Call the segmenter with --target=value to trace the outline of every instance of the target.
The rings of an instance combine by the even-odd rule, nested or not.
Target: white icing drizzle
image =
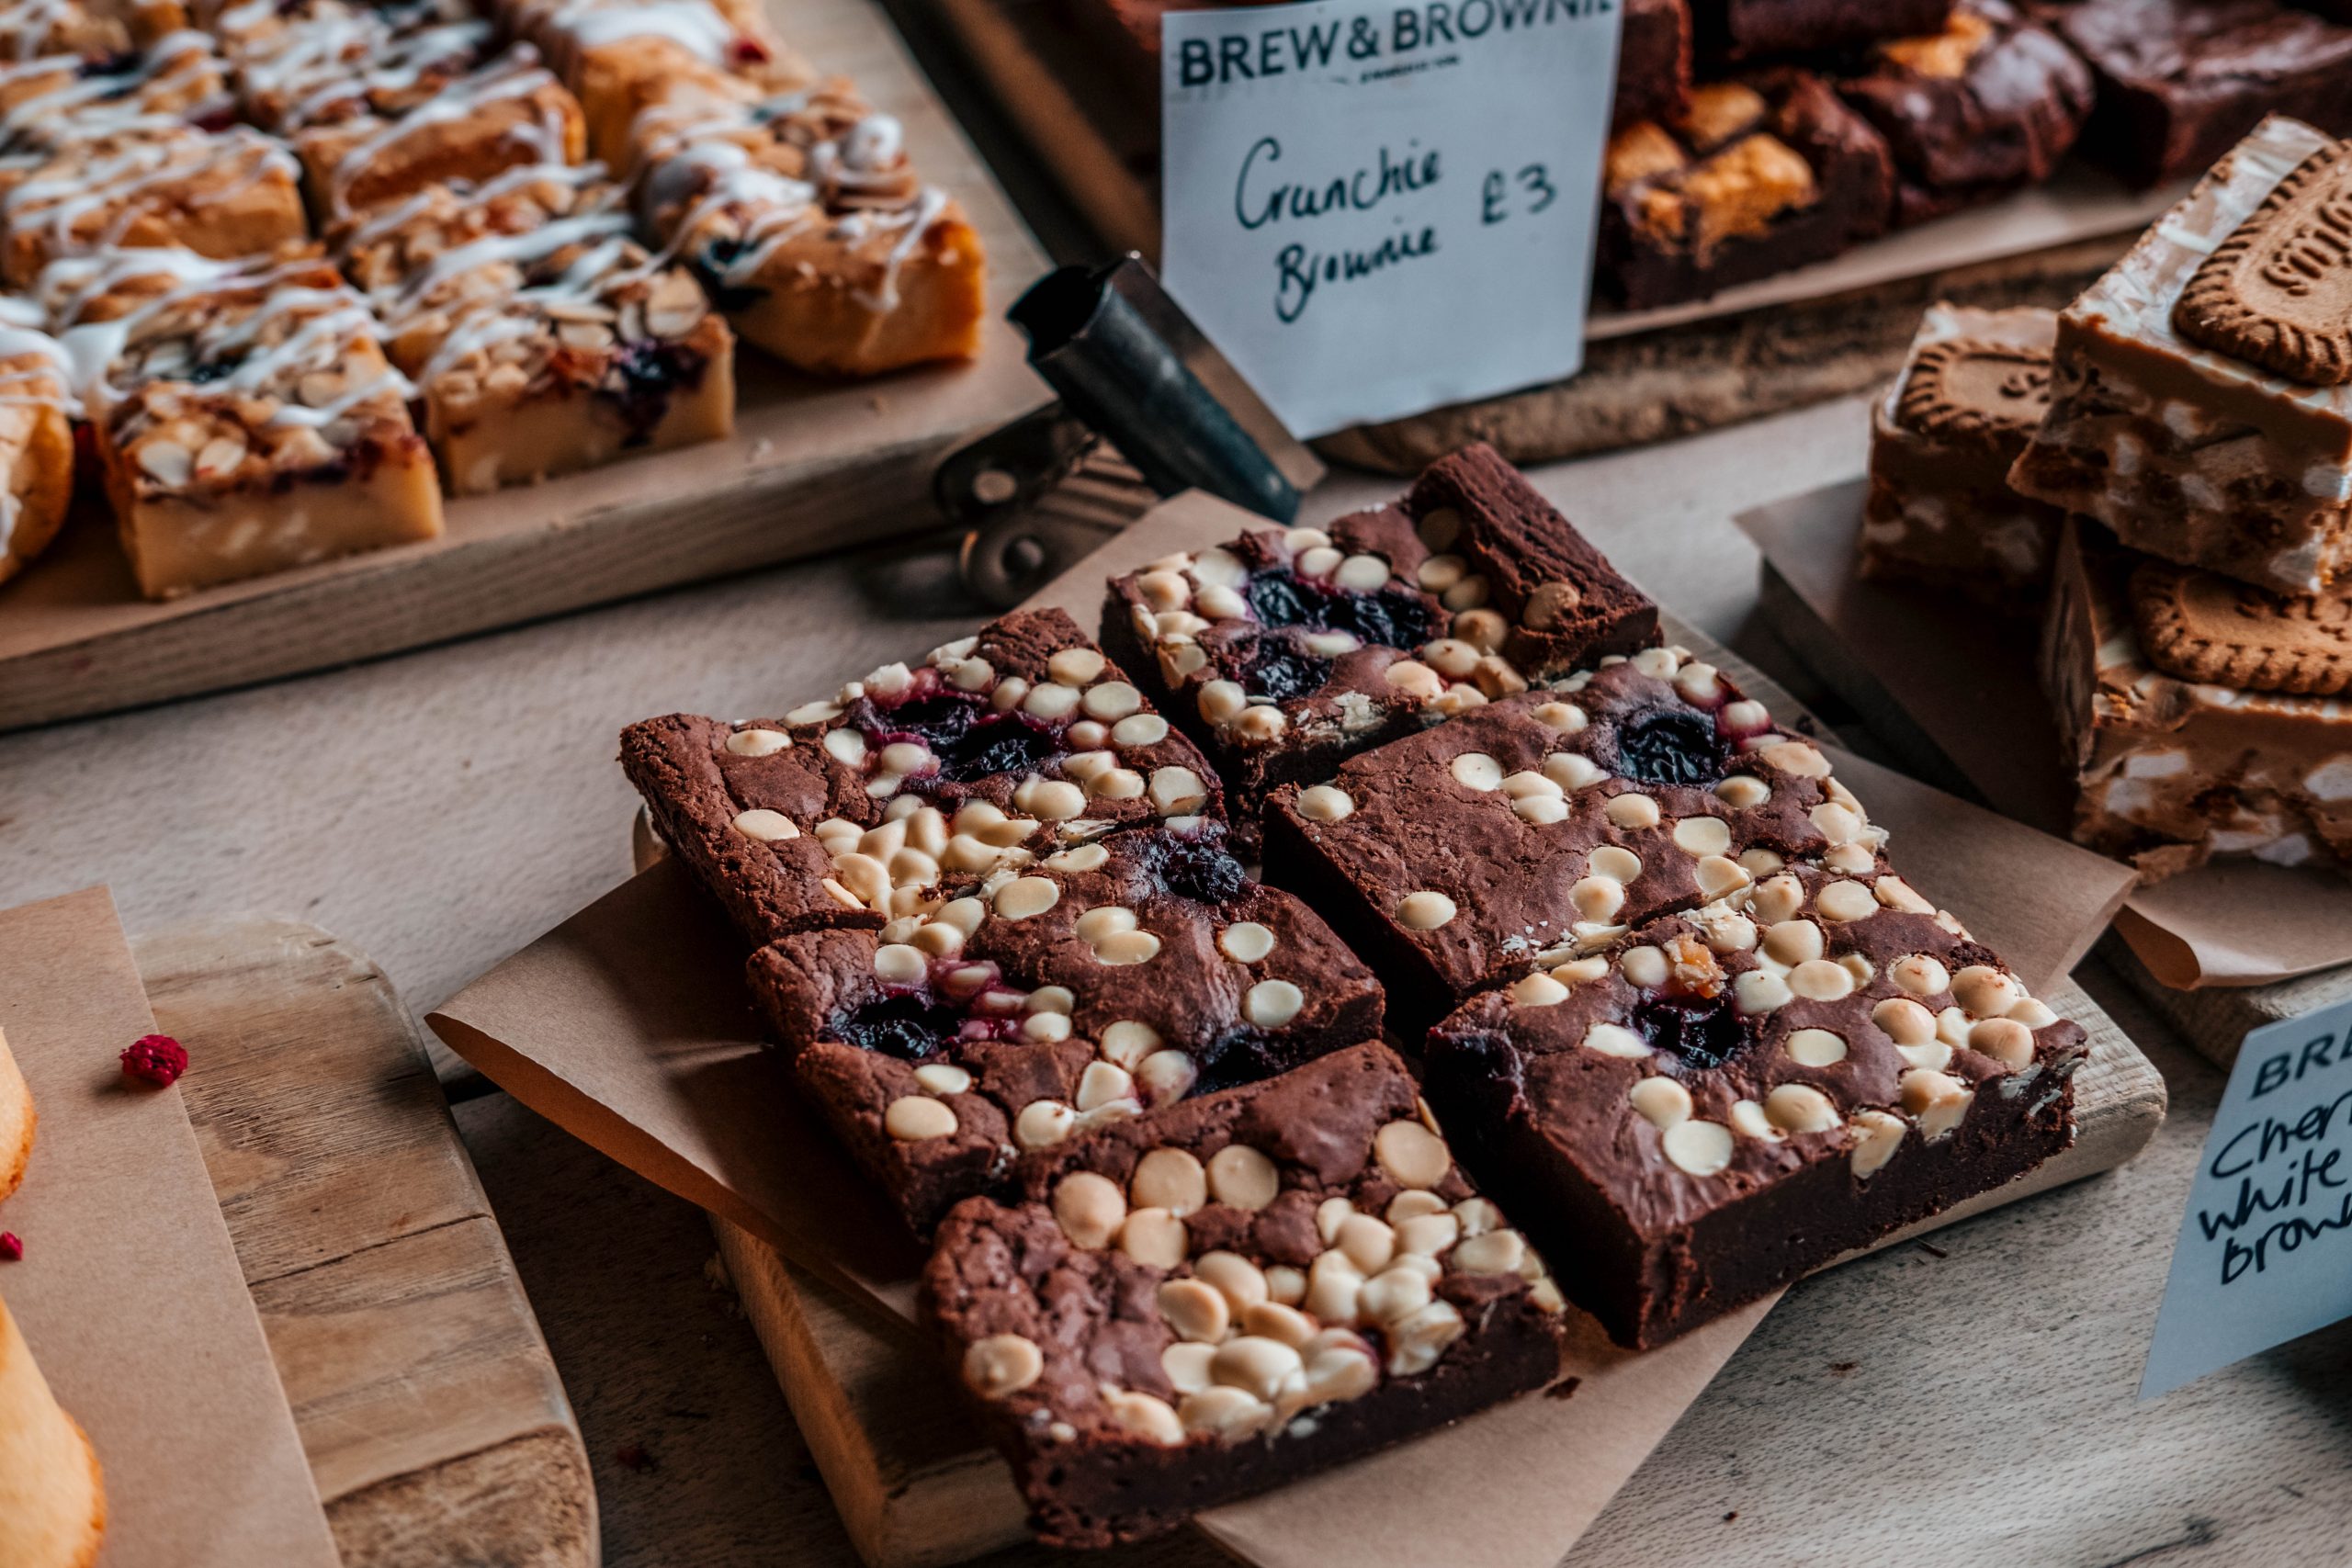
[[[121,70],[96,72],[79,55],[50,55],[0,67],[0,86],[44,76],[57,76],[56,83],[19,101],[0,118],[0,147],[12,152],[180,125],[225,114],[233,104],[220,82],[223,65],[205,34],[184,30],[164,36]],[[209,82],[210,89],[190,96]]]
[[[0,221],[12,231],[23,231],[36,219],[52,254],[99,251],[116,246],[140,213],[139,197],[151,187],[169,181],[198,179],[223,166],[242,166],[243,175],[226,188],[206,193],[210,203],[229,200],[275,170],[290,180],[298,174],[291,154],[275,141],[247,128],[237,126],[217,135],[187,134],[96,144],[92,157],[70,168],[24,180],[0,199]],[[94,235],[80,237],[74,232],[85,218],[115,208],[115,216]]]
[[[280,99],[278,128],[289,135],[309,126],[366,111],[371,104],[412,93],[433,73],[463,69],[484,53],[492,37],[491,26],[482,20],[442,23],[402,35],[377,13],[331,13],[291,28],[243,59],[240,67],[248,99]]]
[[[337,212],[349,212],[347,194],[368,163],[401,141],[433,126],[470,118],[490,105],[509,98],[526,98],[556,85],[554,75],[541,64],[537,51],[527,44],[514,46],[488,65],[451,84],[439,94],[409,112],[383,119],[376,130],[347,150],[338,160],[331,177],[331,204]],[[533,124],[513,127],[507,137],[525,144],[537,162],[562,163],[565,123],[560,111],[552,107]]]

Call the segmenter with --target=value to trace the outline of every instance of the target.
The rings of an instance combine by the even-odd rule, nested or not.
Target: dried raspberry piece
[[[752,38],[739,36],[733,42],[732,51],[737,64],[753,64],[765,63],[769,58],[769,51],[763,44]]]
[[[0,1261],[20,1261],[24,1254],[24,1248],[21,1240],[13,1233],[0,1232]]]
[[[159,1033],[141,1037],[120,1054],[121,1069],[126,1078],[167,1087],[176,1082],[188,1067],[188,1055],[184,1047],[173,1038]]]

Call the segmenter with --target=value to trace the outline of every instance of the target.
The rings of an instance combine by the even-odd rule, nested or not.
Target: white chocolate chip
[[[1533,1008],[1553,1006],[1566,1000],[1570,993],[1568,987],[1547,973],[1536,973],[1525,976],[1513,986],[1510,992],[1513,1001],[1518,1006]]]
[[[1163,1041],[1159,1032],[1148,1024],[1134,1021],[1117,1021],[1105,1027],[1100,1035],[1100,1046],[1104,1059],[1131,1070],[1136,1068],[1147,1056],[1161,1048]]]
[[[789,818],[776,811],[755,807],[737,815],[731,824],[736,833],[754,842],[768,843],[797,839],[799,831]]]
[[[1865,1110],[1856,1112],[1847,1124],[1854,1139],[1849,1162],[1856,1179],[1866,1181],[1881,1170],[1894,1155],[1908,1129],[1903,1120],[1884,1111]]]
[[[1655,946],[1643,945],[1627,949],[1619,958],[1619,969],[1629,983],[1645,989],[1657,989],[1667,983],[1671,969],[1665,953]]]
[[[1752,878],[1741,863],[1722,855],[1701,858],[1695,869],[1695,879],[1703,897],[1712,901],[1722,899],[1747,886]]]
[[[1602,780],[1605,776],[1600,768],[1588,758],[1577,752],[1555,752],[1547,755],[1542,770],[1545,776],[1561,785],[1564,791],[1572,792],[1585,788]]]
[[[1730,1129],[1720,1123],[1699,1120],[1680,1122],[1664,1131],[1660,1144],[1668,1161],[1690,1176],[1703,1178],[1718,1174],[1730,1164],[1734,1145]]]
[[[1000,1334],[978,1339],[967,1348],[961,1368],[965,1382],[977,1393],[990,1400],[1002,1399],[1033,1384],[1045,1369],[1042,1352],[1035,1343],[1018,1334]]]
[[[1419,1122],[1397,1121],[1385,1123],[1374,1135],[1374,1154],[1380,1165],[1402,1188],[1429,1189],[1441,1183],[1451,1168],[1451,1156],[1445,1142]]]
[[[969,1090],[972,1080],[970,1073],[962,1067],[944,1063],[931,1063],[916,1068],[914,1074],[917,1082],[929,1093],[944,1096],[964,1093]]]
[[[1973,1101],[1974,1090],[1943,1072],[1915,1068],[1901,1074],[1899,1087],[1903,1109],[1918,1122],[1923,1138],[1931,1143],[1941,1140],[1960,1125]]]
[[[1203,1255],[1194,1264],[1193,1276],[1218,1291],[1226,1299],[1230,1312],[1237,1316],[1269,1300],[1270,1289],[1266,1276],[1249,1259],[1230,1251],[1216,1250]]]
[[[2009,1071],[2020,1071],[2032,1065],[2034,1058],[2034,1041],[2032,1032],[2025,1024],[2010,1018],[1983,1020],[1970,1026],[1966,1042],[1969,1048],[1999,1062]]]
[[[1826,950],[1826,939],[1821,928],[1807,919],[1792,919],[1777,922],[1767,929],[1763,935],[1761,952],[1771,960],[1791,968],[1804,963],[1822,958]]]
[[[1453,1270],[1476,1274],[1519,1274],[1529,1255],[1522,1236],[1514,1230],[1492,1227],[1457,1245],[1448,1263]]]
[[[1757,1016],[1767,1014],[1789,1004],[1794,998],[1789,984],[1781,977],[1766,970],[1750,970],[1739,974],[1734,981],[1734,993],[1736,1006],[1743,1014]]]
[[[1279,1173],[1272,1161],[1256,1148],[1231,1143],[1212,1156],[1205,1170],[1209,1191],[1217,1202],[1253,1212],[1271,1202],[1279,1191]]]
[[[1089,1064],[1081,1074],[1077,1097],[1077,1108],[1081,1112],[1094,1111],[1117,1101],[1132,1098],[1134,1087],[1132,1076],[1117,1065],[1098,1059]]]
[[[1336,1248],[1367,1279],[1385,1269],[1396,1255],[1394,1228],[1372,1215],[1351,1213],[1340,1220],[1335,1242]]]
[[[1274,1422],[1277,1413],[1272,1405],[1237,1387],[1213,1386],[1200,1393],[1185,1396],[1179,1407],[1178,1416],[1188,1432],[1207,1434],[1229,1444],[1256,1435]]]
[[[900,943],[890,943],[877,947],[873,957],[873,969],[877,978],[888,984],[911,985],[922,980],[928,974],[928,959],[924,953],[912,946]]]
[[[1244,742],[1265,743],[1276,739],[1287,730],[1289,721],[1279,707],[1261,704],[1248,707],[1234,721],[1231,727],[1236,736]]]
[[[1134,1070],[1136,1080],[1155,1104],[1170,1102],[1188,1094],[1199,1075],[1190,1055],[1179,1050],[1164,1049],[1147,1055]]]
[[[1135,1205],[1162,1208],[1180,1218],[1199,1210],[1207,1201],[1206,1172],[1195,1156],[1182,1149],[1165,1147],[1148,1151],[1137,1163],[1130,1180],[1130,1196]]]
[[[1654,1076],[1638,1080],[1628,1092],[1628,1098],[1635,1111],[1661,1131],[1690,1119],[1694,1113],[1693,1102],[1687,1089],[1675,1079]]]
[[[1774,1127],[1789,1134],[1820,1133],[1834,1129],[1839,1123],[1836,1105],[1820,1089],[1803,1084],[1783,1084],[1771,1090],[1764,1102],[1764,1115]]]
[[[1651,829],[1658,826],[1662,818],[1657,804],[1647,795],[1635,793],[1624,793],[1611,797],[1604,808],[1604,814],[1610,822],[1623,829],[1634,830]]]
[[[1459,1311],[1446,1301],[1435,1301],[1406,1319],[1387,1325],[1386,1333],[1390,1352],[1387,1370],[1392,1376],[1413,1376],[1426,1371],[1434,1365],[1446,1348],[1464,1333],[1465,1325]]]
[[[1396,1205],[1392,1203],[1389,1219],[1397,1235],[1399,1247],[1405,1253],[1433,1258],[1454,1246],[1460,1237],[1460,1221],[1455,1215],[1441,1207],[1438,1212],[1398,1218]],[[1413,1192],[1399,1196],[1433,1197],[1426,1192]]]
[[[1571,887],[1569,897],[1572,905],[1587,922],[1602,922],[1611,919],[1623,908],[1625,897],[1623,883],[1604,875],[1592,875],[1581,879]]]
[[[1848,1043],[1839,1035],[1826,1029],[1806,1028],[1794,1031],[1787,1039],[1784,1048],[1791,1058],[1804,1066],[1818,1068],[1833,1066],[1846,1058],[1849,1051]]]
[[[1681,819],[1673,829],[1672,839],[1677,847],[1695,858],[1723,854],[1729,849],[1731,840],[1728,825],[1720,819],[1709,817],[1693,817]]]
[[[1346,557],[1333,574],[1333,581],[1341,588],[1358,592],[1374,592],[1386,585],[1391,576],[1389,562],[1377,555],[1361,554]]]
[[[1916,997],[1928,997],[1943,993],[1949,989],[1951,983],[1949,973],[1941,962],[1928,954],[1910,954],[1898,959],[1890,967],[1890,976],[1899,987]]]
[[[1154,1395],[1136,1391],[1112,1390],[1104,1393],[1105,1404],[1115,1422],[1125,1430],[1147,1440],[1172,1448],[1185,1442],[1186,1431],[1175,1410]]]
[[[750,758],[766,757],[787,749],[791,743],[788,736],[777,730],[763,728],[749,728],[731,733],[724,741],[724,749],[731,754]]]
[[[1202,719],[1212,725],[1224,725],[1243,712],[1249,704],[1246,692],[1238,682],[1228,680],[1215,680],[1201,685],[1196,697],[1196,705]]]
[[[1149,779],[1148,791],[1155,807],[1162,816],[1187,815],[1197,811],[1207,803],[1207,791],[1199,775],[1188,767],[1171,766],[1156,770]]]
[[[1458,912],[1454,900],[1441,892],[1423,890],[1407,895],[1400,902],[1396,913],[1398,922],[1412,931],[1430,931],[1441,928],[1452,920]]]
[[[1252,986],[1243,998],[1243,1013],[1248,1021],[1261,1028],[1278,1029],[1289,1024],[1304,1008],[1305,998],[1299,987],[1286,980],[1263,980]]]
[[[1082,1171],[1064,1177],[1054,1189],[1051,1204],[1061,1229],[1073,1244],[1085,1249],[1100,1249],[1110,1246],[1127,1216],[1126,1199],[1114,1183],[1098,1173]]]
[[[1876,911],[1878,906],[1870,889],[1861,883],[1842,880],[1828,884],[1820,890],[1815,899],[1815,907],[1823,917],[1830,921],[1846,922],[1866,919]]]
[[[1795,965],[1787,977],[1787,987],[1797,997],[1818,1001],[1835,1001],[1851,994],[1854,988],[1853,976],[1839,964],[1824,960],[1814,960]]]
[[[1249,570],[1240,559],[1220,546],[1199,552],[1189,564],[1188,569],[1192,577],[1200,583],[1219,585],[1238,590],[1248,582]]]
[[[1713,791],[1717,797],[1735,809],[1750,809],[1766,804],[1770,798],[1770,788],[1758,778],[1747,774],[1734,774],[1726,777],[1716,784]]]
[[[1137,713],[1121,720],[1111,728],[1109,739],[1119,746],[1138,748],[1155,745],[1166,739],[1169,733],[1168,722],[1158,714]]]
[[[1966,967],[1951,979],[1951,993],[1955,1001],[1973,1018],[1989,1019],[2001,1018],[2021,998],[2022,991],[2008,976],[1992,966],[1980,964]]]
[[[1255,921],[1242,921],[1225,927],[1216,938],[1218,949],[1228,958],[1238,963],[1253,964],[1264,959],[1275,946],[1274,933],[1267,927]]]
[[[996,915],[1009,920],[1024,919],[1050,910],[1058,901],[1060,890],[1057,884],[1046,877],[1023,876],[1008,883],[996,892],[991,904]]]
[[[1481,792],[1490,792],[1500,788],[1504,772],[1495,758],[1484,753],[1472,751],[1459,754],[1452,760],[1449,770],[1454,780],[1467,788]]]
[[[1209,1367],[1216,1348],[1213,1343],[1182,1339],[1163,1348],[1160,1359],[1161,1367],[1170,1384],[1180,1395],[1200,1392],[1210,1386]]]
[[[1213,1286],[1196,1278],[1166,1281],[1157,1291],[1157,1304],[1163,1318],[1183,1339],[1212,1346],[1223,1339],[1231,1316],[1231,1308],[1226,1297]]]
[[[867,743],[863,734],[854,728],[842,728],[827,730],[822,741],[823,749],[837,761],[853,767],[860,766],[865,762],[867,753]]]
[[[1334,785],[1324,784],[1312,786],[1300,792],[1295,805],[1299,815],[1310,820],[1321,822],[1337,822],[1351,815],[1354,808],[1354,802],[1344,791]]]
[[[1020,809],[1043,821],[1055,822],[1068,820],[1082,815],[1086,807],[1086,795],[1079,785],[1064,780],[1044,780],[1032,777],[1015,788],[1014,802]]]
[[[1651,1055],[1651,1049],[1634,1031],[1618,1024],[1603,1022],[1593,1024],[1582,1041],[1583,1047],[1609,1056],[1631,1059],[1645,1059]]]
[[[797,706],[784,716],[786,723],[792,725],[828,723],[840,716],[842,708],[831,703],[817,701]]]
[[[894,1100],[886,1110],[883,1125],[891,1137],[903,1142],[920,1142],[954,1134],[959,1126],[955,1111],[943,1101],[922,1095],[912,1095]]]
[[[1189,1247],[1189,1235],[1183,1221],[1161,1207],[1138,1207],[1129,1213],[1118,1235],[1119,1251],[1140,1264],[1170,1270],[1183,1262]]]

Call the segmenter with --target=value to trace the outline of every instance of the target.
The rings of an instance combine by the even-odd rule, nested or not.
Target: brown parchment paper
[[[447,1044],[517,1098],[649,1178],[741,1225],[909,1325],[917,1256],[818,1122],[792,1100],[781,1066],[761,1050],[741,977],[742,943],[676,863],[663,859],[467,987],[426,1021]],[[1532,1396],[1373,1458],[1200,1517],[1201,1529],[1261,1568],[1422,1568],[1436,1562],[1546,1568],[1564,1554],[1771,1306],[1769,1300],[1643,1356],[1614,1348],[1589,1319],[1573,1313],[1562,1396]],[[1836,767],[1896,839],[1895,856],[1920,890],[1953,910],[2039,989],[2069,968],[2104,927],[2131,879],[2120,866],[1842,754]],[[1065,607],[1085,626],[1097,622],[1105,576],[1264,524],[1227,504],[1194,493],[1160,505],[1031,602]],[[1478,1498],[1476,1507],[1431,1506],[1443,1498]]]
[[[1850,660],[1902,710],[1901,716],[1863,715],[1877,728],[1905,723],[1996,809],[2056,834],[2065,833],[2074,798],[2058,729],[2036,671],[2037,622],[2003,623],[1957,600],[1858,578],[1856,544],[1867,483],[1856,480],[1785,500],[1744,514],[1738,520],[1777,573],[1828,630],[1837,647],[1822,650],[1803,627],[1786,628],[1792,640],[1824,657]],[[2174,987],[2260,985],[2352,962],[2352,886],[2327,872],[2238,862],[2212,864],[2132,894],[2116,917],[2117,930],[2159,981]]]
[[[0,1288],[53,1393],[89,1436],[102,1464],[109,1518],[100,1568],[332,1568],[339,1561],[289,1410],[179,1091],[124,1085],[117,1055],[155,1024],[109,895],[103,887],[0,912],[0,1027],[34,1097],[39,1129],[22,1188],[0,1207],[0,1227],[22,1236],[25,1258],[0,1265]],[[189,1041],[195,1074],[203,1070],[202,1041]]]

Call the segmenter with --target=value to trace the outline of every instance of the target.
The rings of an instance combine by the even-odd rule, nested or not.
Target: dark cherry
[[[911,993],[888,997],[857,1009],[833,1021],[833,1037],[854,1047],[911,1061],[920,1061],[935,1055],[958,1037],[965,1018],[962,1012]]]
[[[713,309],[728,315],[749,310],[763,297],[764,290],[729,282],[726,270],[748,249],[747,241],[722,237],[711,240],[687,259],[689,267],[704,286]]]
[[[1312,694],[1329,683],[1332,671],[1332,661],[1288,648],[1269,639],[1247,671],[1243,683],[1249,694],[1269,697],[1279,703]]]
[[[1634,1030],[1653,1049],[1666,1053],[1683,1067],[1701,1070],[1720,1067],[1755,1042],[1756,1037],[1732,1006],[1728,996],[1709,997],[1667,997],[1647,998],[1636,1008],[1632,1022]]]
[[[1372,593],[1351,592],[1299,579],[1287,568],[1273,568],[1253,574],[1245,595],[1259,624],[1271,627],[1294,626],[1349,632],[1369,644],[1415,649],[1435,636],[1435,618],[1425,603],[1410,593],[1389,587]]]
[[[1055,736],[1018,715],[991,715],[977,723],[944,749],[933,748],[942,777],[951,782],[968,783],[989,775],[1034,773],[1064,752]]]
[[[1164,889],[1171,895],[1204,904],[1224,905],[1238,897],[1247,885],[1247,875],[1240,863],[1225,851],[1221,835],[1205,829],[1196,835],[1160,833],[1149,836],[1145,845],[1148,866]]]
[[[1719,782],[1725,775],[1726,751],[1713,716],[1685,708],[1660,707],[1638,715],[1620,725],[1617,740],[1619,775],[1643,783],[1674,786],[1706,786]]]
[[[665,340],[639,340],[627,344],[614,359],[619,383],[605,393],[618,406],[628,432],[624,445],[638,445],[649,440],[669,409],[673,396],[679,389],[694,390],[700,385],[707,356],[682,344]]]

